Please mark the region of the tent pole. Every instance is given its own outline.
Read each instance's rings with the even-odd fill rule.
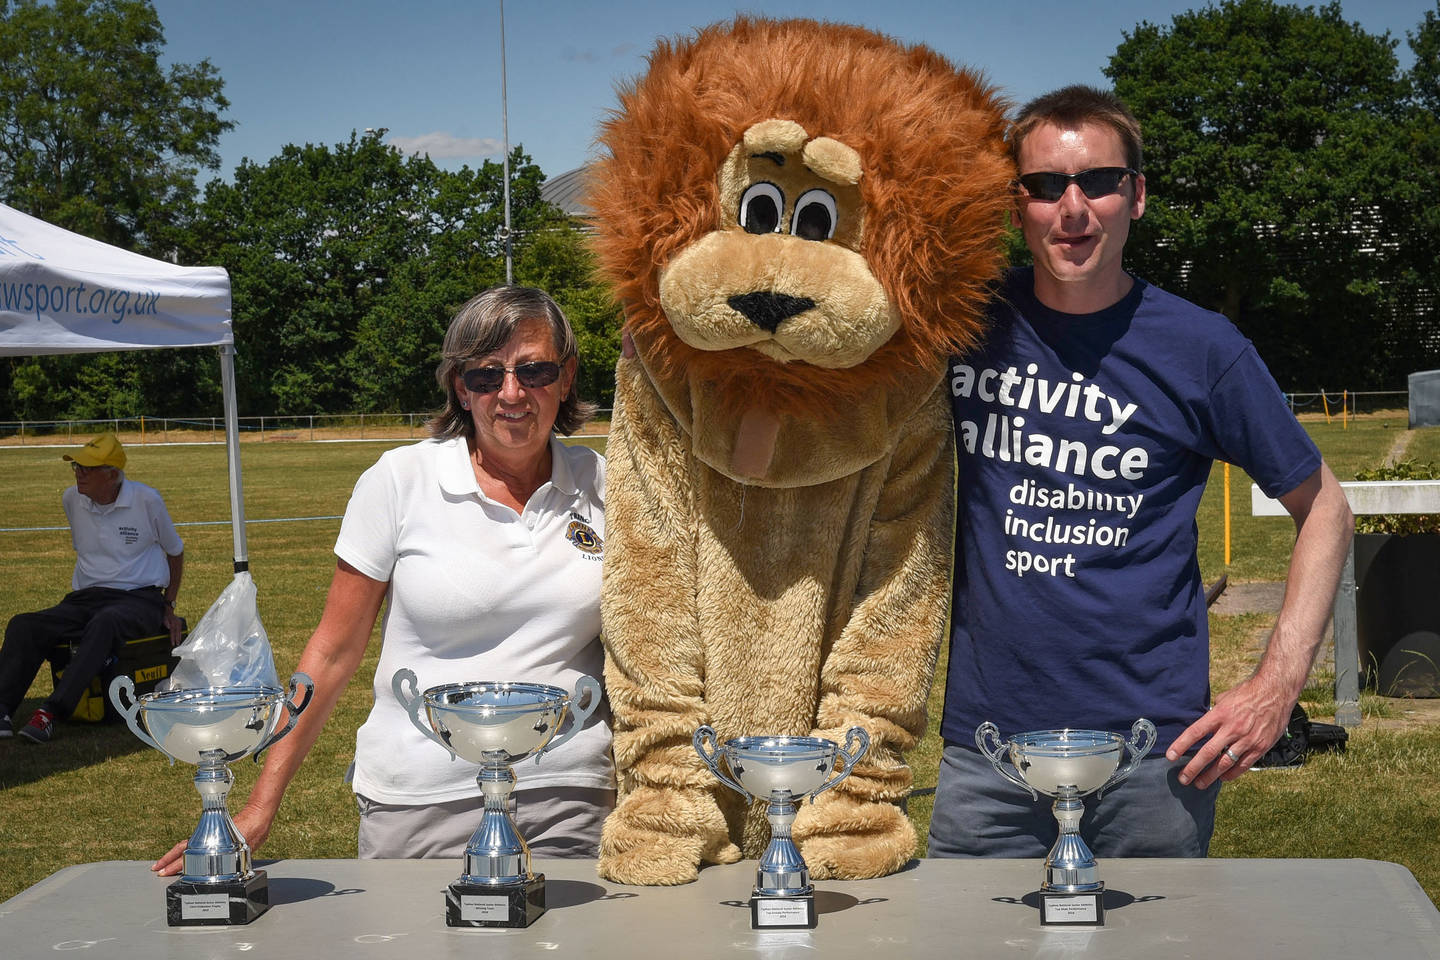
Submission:
[[[233,344],[225,344],[219,347],[222,377],[222,387],[226,434],[226,443],[234,552],[234,573],[240,573],[249,569],[245,525],[245,514],[241,481],[237,405],[235,387],[234,360],[235,349]]]

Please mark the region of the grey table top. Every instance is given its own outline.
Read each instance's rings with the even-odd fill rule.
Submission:
[[[652,957],[713,958],[915,957],[1158,958],[1366,958],[1440,960],[1440,913],[1403,866],[1372,860],[1208,860],[1105,860],[1106,926],[1098,928],[1041,926],[1033,892],[1042,876],[1039,860],[919,860],[898,874],[876,880],[817,882],[818,928],[812,931],[751,931],[746,901],[754,878],[754,861],[703,869],[697,883],[671,888],[626,887],[597,878],[593,861],[536,861],[547,880],[548,912],[526,930],[452,929],[443,924],[443,890],[459,873],[459,861],[286,860],[260,864],[269,874],[272,909],[249,926],[172,928],[165,925],[165,880],[152,876],[142,861],[112,861],[68,867],[0,905],[0,958],[22,960],[82,949],[85,960],[268,957],[436,960],[454,957]]]

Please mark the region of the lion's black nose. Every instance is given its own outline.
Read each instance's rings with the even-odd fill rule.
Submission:
[[[730,297],[727,302],[730,307],[743,315],[753,323],[770,333],[774,333],[780,323],[815,306],[815,302],[810,299],[769,292],[754,292]]]

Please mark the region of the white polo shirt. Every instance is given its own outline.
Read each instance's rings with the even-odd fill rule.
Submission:
[[[116,500],[109,504],[98,504],[73,486],[67,487],[62,494],[62,504],[68,520],[76,561],[72,578],[72,590],[99,586],[127,590],[150,586],[168,587],[170,576],[167,556],[177,556],[183,552],[183,544],[160,494],[150,486],[125,478],[122,470],[122,482]]]
[[[380,659],[373,685],[375,704],[357,734],[354,791],[381,802],[414,806],[477,796],[476,766],[457,759],[418,732],[392,692],[392,677],[401,667],[415,671],[421,691],[433,685],[470,681],[518,681],[551,684],[571,691],[582,674],[603,680],[603,653],[600,641],[600,586],[604,528],[604,460],[594,451],[551,439],[552,475],[519,513],[484,496],[475,480],[465,440],[428,441],[388,451],[356,482],[335,548],[336,555],[370,578],[389,582]],[[540,760],[517,766],[517,789],[550,786],[613,788],[614,780],[608,710],[603,707],[580,734]]]

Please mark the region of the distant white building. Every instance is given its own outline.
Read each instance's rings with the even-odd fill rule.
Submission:
[[[550,177],[541,185],[540,196],[543,201],[551,204],[573,219],[584,221],[588,221],[593,212],[583,203],[584,179],[588,168],[581,167]]]

